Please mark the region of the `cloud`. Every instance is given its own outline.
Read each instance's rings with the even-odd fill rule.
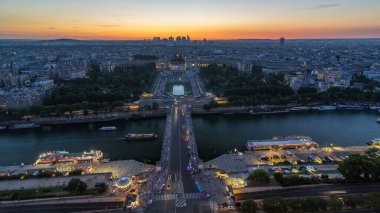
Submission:
[[[317,10],[329,8],[342,6],[339,4],[321,4],[313,7],[299,8],[295,8],[298,10]]]
[[[48,27],[47,29],[51,30],[55,30],[57,28],[53,27]]]
[[[110,28],[114,27],[118,27],[121,25],[96,25],[100,27]]]
[[[77,29],[81,27],[75,26],[71,27],[75,29]]]

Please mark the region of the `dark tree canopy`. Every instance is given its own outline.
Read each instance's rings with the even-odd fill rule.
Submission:
[[[293,103],[304,104],[320,102],[320,103],[341,102],[380,102],[380,93],[356,88],[348,88],[344,89],[338,88],[331,88],[327,91],[323,92],[317,92],[316,88],[302,87],[297,90],[297,93],[294,93],[285,80],[283,75],[266,75],[256,71],[249,73],[239,72],[236,68],[225,66],[211,65],[200,70],[200,75],[204,82],[206,88],[211,90],[216,94],[224,96],[228,99],[231,105],[250,105],[273,104],[280,105]],[[364,82],[365,88],[374,88],[377,84],[368,79],[360,78],[359,80],[354,78],[353,82]]]

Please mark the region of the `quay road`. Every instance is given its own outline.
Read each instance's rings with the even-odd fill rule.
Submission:
[[[295,197],[316,196],[328,196],[334,194],[341,196],[350,195],[363,194],[367,194],[373,192],[380,192],[380,184],[361,184],[339,185],[340,184],[334,185],[327,184],[325,185],[307,186],[287,188],[275,190],[254,192],[249,193],[235,194],[236,201],[243,201],[249,199],[263,199],[273,197]]]

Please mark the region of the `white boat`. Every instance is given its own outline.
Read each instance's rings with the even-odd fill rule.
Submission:
[[[276,136],[271,139],[263,140],[249,140],[246,144],[246,148],[251,151],[269,150],[275,147],[282,149],[290,149],[309,148],[313,148],[311,147],[317,148],[319,145],[309,137],[307,136]]]
[[[36,128],[40,127],[40,125],[32,123],[23,123],[21,124],[15,124],[8,129],[10,129],[14,130],[15,129],[23,129]]]
[[[373,146],[379,146],[380,144],[380,138],[375,138],[373,139],[367,143],[368,145]]]
[[[113,126],[107,126],[99,128],[100,131],[112,131],[117,130],[117,127]]]
[[[338,109],[353,110],[362,110],[365,108],[361,105],[348,105],[342,104],[344,105],[338,105],[337,109],[338,107]]]
[[[293,107],[289,110],[294,111],[299,111],[306,110],[310,110],[310,107],[304,106],[299,106],[297,107]]]
[[[380,111],[380,106],[371,106],[369,107],[371,111],[372,110]]]
[[[336,110],[336,107],[331,105],[325,105],[317,107],[318,110],[323,111],[332,110]]]

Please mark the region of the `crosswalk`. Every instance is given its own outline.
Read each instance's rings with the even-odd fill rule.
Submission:
[[[186,193],[185,196],[186,201],[187,200],[196,199],[200,199],[201,197],[201,193]]]
[[[176,193],[159,195],[155,196],[156,197],[152,200],[155,202],[160,201],[167,201],[174,200],[175,202],[175,206],[179,208],[186,207],[186,200],[197,199],[201,199],[201,193],[185,193],[183,184],[182,177],[178,172],[173,172],[175,173],[170,173],[168,176],[168,181],[172,182],[177,183],[177,189],[173,188]]]
[[[184,192],[184,188],[182,180],[182,178],[183,177],[179,176],[178,183],[178,191],[176,201],[176,207],[182,208],[180,207],[186,207],[186,200]]]
[[[176,200],[176,199],[178,195],[176,194],[165,194],[163,195],[157,195],[154,199],[154,201],[163,201]],[[197,199],[201,199],[202,197],[201,198],[201,193],[185,193],[184,196],[186,200]]]
[[[168,181],[170,181],[177,182],[178,180],[178,173],[172,173],[168,175]]]
[[[166,194],[162,195],[157,195],[154,200],[155,201],[162,201],[175,200],[176,198],[176,194]]]

